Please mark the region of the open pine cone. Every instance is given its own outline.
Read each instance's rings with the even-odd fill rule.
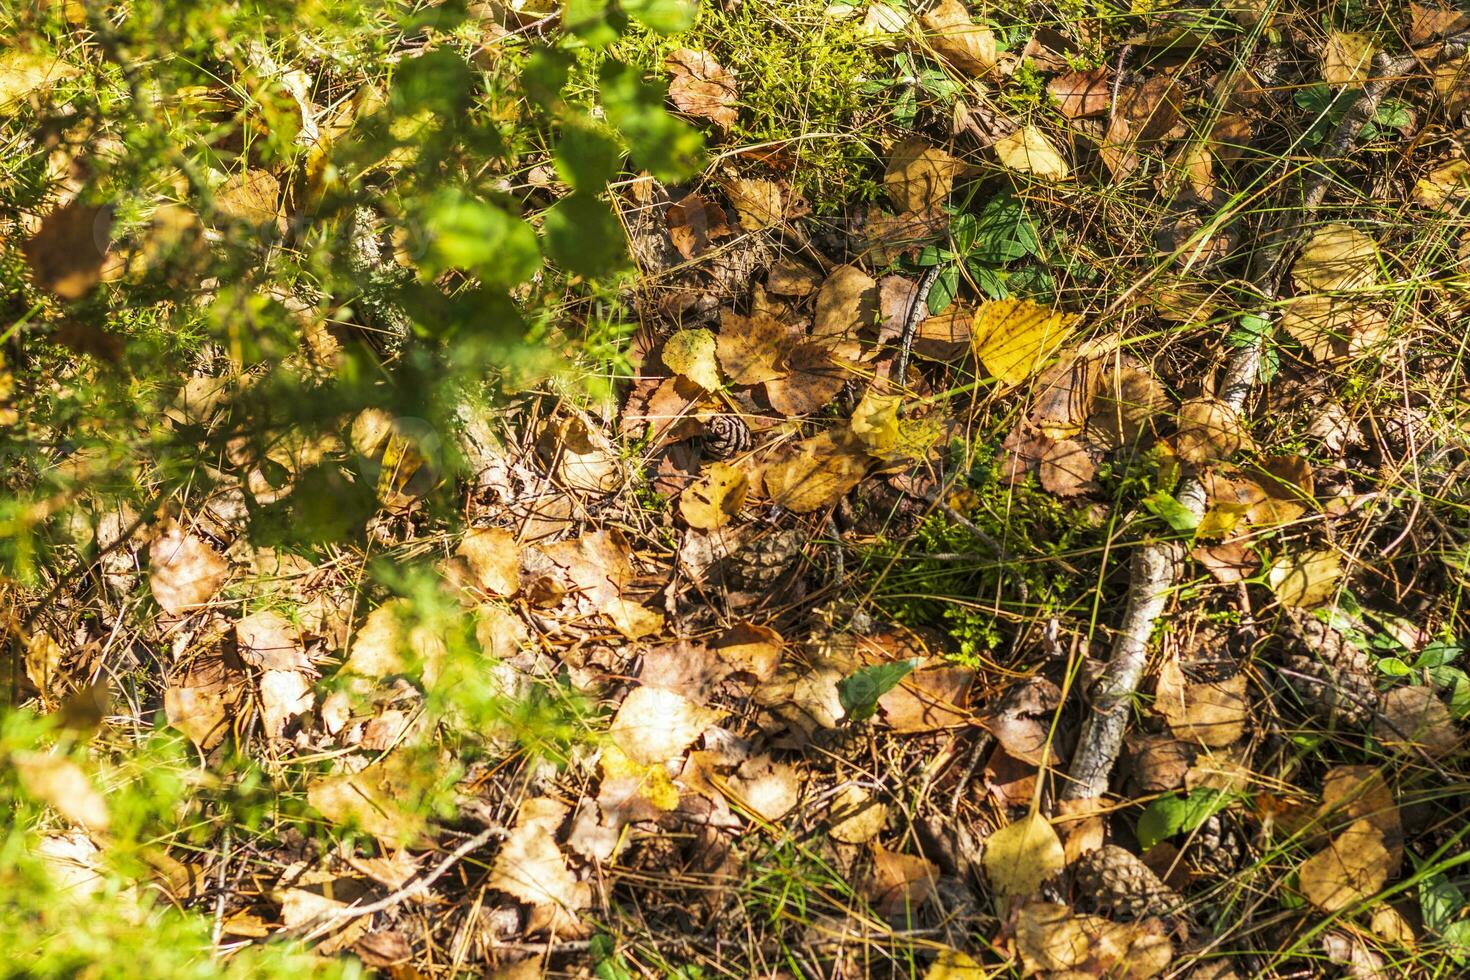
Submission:
[[[1377,700],[1372,664],[1365,654],[1329,625],[1308,612],[1287,608],[1277,632],[1285,647],[1281,665],[1286,669],[1283,679],[1296,694],[1300,702],[1325,723],[1353,727],[1371,722]]]
[[[1183,905],[1183,899],[1134,854],[1116,845],[1106,845],[1080,856],[1073,869],[1074,891],[1079,907],[1118,921],[1130,921],[1153,917],[1166,917],[1177,913]]]

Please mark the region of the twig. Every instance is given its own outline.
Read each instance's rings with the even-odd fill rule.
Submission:
[[[1122,626],[1116,637],[1105,669],[1092,688],[1092,711],[1086,719],[1069,773],[1070,779],[1062,793],[1064,799],[1091,799],[1106,794],[1121,747],[1132,697],[1142,679],[1147,657],[1147,642],[1177,576],[1183,549],[1177,542],[1155,541],[1142,545],[1133,557],[1129,592]],[[1315,172],[1303,187],[1302,200],[1265,250],[1252,284],[1268,316],[1280,283],[1285,258],[1321,205],[1330,179],[1325,167]],[[1339,158],[1352,147],[1365,124],[1372,118],[1385,92],[1399,77],[1421,63],[1419,56],[1412,54],[1396,58],[1379,57],[1379,75],[1367,85],[1348,109],[1320,161]],[[1234,412],[1241,412],[1256,382],[1265,349],[1260,335],[1251,344],[1237,349],[1227,365],[1219,399]],[[1205,511],[1206,493],[1196,474],[1185,478],[1175,498],[1198,521]],[[1426,59],[1425,67],[1463,55],[1470,33],[1448,38],[1433,58]]]
[[[928,297],[942,270],[942,264],[936,264],[926,274],[920,282],[906,316],[900,340],[900,349],[896,367],[896,380],[899,385],[904,385],[907,367],[919,323],[924,319],[924,313],[927,309]]]

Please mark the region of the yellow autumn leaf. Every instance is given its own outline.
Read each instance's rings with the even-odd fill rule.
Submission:
[[[1351,298],[1320,293],[1313,293],[1290,300],[1283,309],[1281,327],[1311,353],[1316,360],[1324,362],[1358,353],[1382,341],[1388,333],[1388,322],[1382,313]]]
[[[840,439],[829,432],[801,441],[793,455],[768,465],[763,476],[767,494],[779,505],[797,513],[809,513],[832,505],[862,480],[872,460],[853,437],[844,433]]]
[[[1043,179],[1064,180],[1070,175],[1070,168],[1050,139],[1033,125],[1025,125],[1008,135],[996,140],[992,147],[999,162],[1008,169],[1031,173]]]
[[[714,390],[720,387],[720,376],[717,354],[717,341],[715,335],[707,329],[697,328],[677,331],[666,340],[662,356],[663,361],[670,371],[683,376],[707,390]]]
[[[1470,160],[1452,160],[1432,170],[1417,181],[1411,193],[1412,202],[1426,207],[1437,208],[1452,200],[1458,202],[1470,197]]]
[[[1024,897],[1035,893],[1045,881],[1065,866],[1065,853],[1061,842],[1048,820],[1038,813],[1032,813],[1018,821],[998,830],[986,840],[982,861],[987,877],[996,894],[1003,897]]]
[[[941,951],[924,975],[924,980],[986,980],[992,974],[967,954],[953,949],[946,949]]]
[[[17,45],[0,54],[0,108],[8,107],[12,103],[42,89],[49,88],[59,81],[79,74],[79,68],[62,60],[53,53],[33,51]]]
[[[1384,844],[1384,832],[1366,819],[1354,822],[1325,848],[1302,864],[1299,875],[1302,892],[1313,905],[1326,912],[1334,912],[1362,902],[1378,892],[1389,877],[1390,856]]]
[[[1329,85],[1350,85],[1359,86],[1367,83],[1376,48],[1374,38],[1368,34],[1333,31],[1329,37],[1322,54],[1322,77]]]
[[[851,421],[851,430],[871,455],[879,456],[889,455],[898,445],[900,437],[900,426],[898,415],[901,399],[896,395],[880,395],[869,389],[854,410]]]
[[[722,462],[715,462],[706,469],[700,479],[682,491],[679,500],[680,513],[691,527],[706,530],[714,530],[726,524],[742,509],[749,487],[747,474],[738,467]]]
[[[1006,299],[985,303],[977,309],[972,327],[972,344],[977,357],[992,375],[1007,385],[1018,385],[1043,365],[1069,338],[1079,317],[1061,312],[1028,300]]]
[[[1347,225],[1334,223],[1322,226],[1310,238],[1293,266],[1292,275],[1300,291],[1344,291],[1362,288],[1376,279],[1379,263],[1377,245],[1367,235]]]
[[[1198,466],[1228,458],[1251,444],[1238,413],[1225,403],[1213,398],[1203,397],[1184,401],[1179,407],[1175,443],[1176,454],[1187,463]]]
[[[1335,551],[1314,551],[1300,554],[1282,555],[1274,561],[1267,573],[1268,584],[1283,605],[1300,608],[1313,608],[1321,605],[1335,593],[1341,573],[1340,559]]]

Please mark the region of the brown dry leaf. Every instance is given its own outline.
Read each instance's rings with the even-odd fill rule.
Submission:
[[[52,752],[17,751],[10,753],[9,762],[26,794],[53,807],[67,820],[90,832],[105,832],[110,827],[110,814],[105,800],[79,765],[70,759]]]
[[[1361,86],[1367,83],[1376,51],[1376,43],[1374,37],[1368,34],[1332,31],[1322,51],[1322,77],[1329,85]]]
[[[1087,71],[1072,71],[1054,78],[1047,84],[1047,90],[1056,101],[1060,112],[1069,119],[1082,118],[1101,114],[1106,111],[1111,101],[1110,69],[1106,66],[1099,66]]]
[[[1459,203],[1470,198],[1470,160],[1456,159],[1440,164],[1417,181],[1411,193],[1411,200],[1422,206],[1438,209],[1449,202]]]
[[[1177,662],[1171,659],[1164,662],[1158,681],[1155,705],[1167,720],[1173,733],[1179,738],[1212,747],[1228,746],[1243,736],[1248,704],[1246,692],[1247,680],[1245,673],[1238,673],[1226,680],[1203,683],[1187,683]]]
[[[970,712],[962,707],[974,678],[974,671],[970,668],[955,666],[923,667],[911,673],[898,686],[881,695],[879,703],[884,723],[896,733],[905,734],[935,731],[969,724],[972,719]]]
[[[186,533],[178,524],[171,523],[150,543],[150,587],[156,601],[167,614],[176,616],[197,609],[209,602],[224,584],[229,575],[229,563],[206,542],[194,535]]]
[[[767,381],[764,386],[768,400],[774,409],[789,418],[796,418],[818,412],[830,405],[852,376],[851,372],[832,356],[826,346],[812,342],[802,342],[790,350],[786,361],[787,372],[785,376]]]
[[[1137,445],[1155,418],[1163,414],[1169,406],[1169,399],[1151,370],[1130,358],[1107,358],[1095,373],[1096,385],[1092,412],[1087,418],[1086,429],[1089,440],[1109,449]]]
[[[1260,564],[1258,557],[1242,541],[1232,540],[1213,545],[1195,547],[1191,552],[1191,557],[1200,562],[1215,579],[1224,584],[1231,584],[1245,580],[1255,574]]]
[[[372,763],[359,772],[328,775],[315,778],[307,786],[307,801],[328,820],[338,825],[355,825],[393,848],[423,846],[428,807],[424,799],[429,783],[434,777],[434,769],[425,769],[422,758],[416,759],[398,752]]]
[[[879,294],[877,282],[855,265],[845,265],[835,268],[823,284],[818,294],[812,336],[813,341],[829,345],[855,336],[858,331],[876,323],[879,310]]]
[[[1212,200],[1219,189],[1214,172],[1214,157],[1207,145],[1200,141],[1190,141],[1177,149],[1166,158],[1163,172],[1158,180],[1161,195],[1171,201],[1183,195],[1183,201],[1193,200],[1207,202]],[[1226,239],[1229,235],[1217,234],[1216,239]]]
[[[54,86],[58,81],[77,76],[81,70],[50,52],[31,50],[12,39],[4,52],[0,52],[0,109],[9,109],[12,103]]]
[[[1069,439],[1056,440],[1044,450],[1039,465],[1039,481],[1044,489],[1062,498],[1079,495],[1095,488],[1092,480],[1097,471],[1097,464],[1082,443]]]
[[[673,51],[665,60],[665,66],[673,74],[669,87],[669,98],[678,110],[691,115],[710,119],[724,130],[736,123],[738,94],[734,76],[722,66],[709,52],[680,48]]]
[[[1387,942],[1407,948],[1416,946],[1417,939],[1413,925],[1399,910],[1388,904],[1379,904],[1373,909],[1370,921],[1370,929],[1377,936]]]
[[[1182,402],[1178,411],[1175,451],[1180,459],[1189,464],[1197,466],[1226,459],[1249,446],[1250,442],[1238,413],[1224,403],[1214,398],[1203,397]]]
[[[479,587],[493,596],[513,596],[520,588],[520,548],[513,532],[503,528],[487,527],[468,530],[455,553],[465,558]]]
[[[1453,116],[1457,115],[1470,105],[1470,56],[1463,56],[1435,66],[1432,83],[1435,92],[1444,103],[1447,113]]]
[[[722,185],[735,208],[743,227],[748,231],[756,231],[779,224],[785,215],[785,195],[780,185],[774,181],[767,179],[732,178]]]
[[[892,851],[873,843],[870,847],[873,863],[873,876],[869,883],[868,893],[878,911],[885,915],[900,915],[917,908],[937,895],[935,885],[940,876],[938,866],[924,858]]]
[[[681,376],[673,376],[662,380],[645,378],[636,381],[625,405],[620,421],[622,434],[636,440],[648,435],[655,449],[690,438],[704,430],[698,418],[705,396],[703,389]]]
[[[592,896],[590,886],[578,880],[567,867],[565,858],[556,842],[555,833],[566,814],[564,805],[545,797],[536,797],[523,802],[515,826],[497,854],[486,885],[534,907],[549,906],[567,915],[590,905]]]
[[[576,415],[547,421],[539,441],[543,456],[555,464],[556,475],[566,489],[587,494],[605,494],[614,492],[624,484],[624,473],[618,450],[604,433]]]
[[[1000,165],[1016,171],[1034,174],[1038,178],[1049,180],[1065,180],[1070,174],[1070,167],[1052,141],[1034,125],[1026,124],[1007,135],[999,138],[991,145]]]
[[[720,718],[723,712],[703,707],[673,691],[649,687],[638,687],[628,694],[612,721],[609,734],[615,744],[633,761],[647,765],[662,763],[678,757],[707,728]]]
[[[1322,802],[1316,810],[1315,820],[1330,832],[1359,820],[1366,820],[1382,832],[1384,845],[1390,856],[1389,874],[1398,873],[1403,854],[1404,834],[1399,810],[1391,788],[1381,771],[1375,766],[1360,765],[1356,766],[1335,766],[1326,773],[1323,779]]]
[[[1042,766],[1055,761],[1055,749],[1047,746],[1051,723],[1050,714],[1060,705],[1061,691],[1055,684],[1040,675],[1033,676],[1009,688],[994,708],[977,718],[977,722],[993,735],[1008,754],[1032,766]]]
[[[248,169],[230,177],[216,190],[213,201],[215,212],[229,219],[255,226],[275,225],[283,233],[287,225],[281,202],[281,187],[276,178],[266,171],[257,169]]]
[[[312,664],[306,656],[299,628],[282,614],[272,610],[263,610],[243,617],[236,624],[237,646],[241,659],[252,666],[265,670],[286,671],[313,671]]]
[[[1316,230],[1303,248],[1292,268],[1293,279],[1302,293],[1317,291],[1348,291],[1364,288],[1373,282],[1379,272],[1379,253],[1375,242],[1362,232],[1343,224],[1327,224]]]
[[[920,19],[932,47],[963,73],[975,76],[983,76],[993,69],[997,62],[996,42],[992,30],[974,24],[966,7],[960,0],[942,0],[936,7],[921,15]]]
[[[948,217],[942,209],[934,208],[924,211],[890,215],[875,207],[869,209],[864,232],[865,248],[864,258],[878,266],[886,266],[906,255],[916,254],[920,249],[943,235],[948,225]]]
[[[1121,89],[1100,152],[1101,157],[1116,181],[1127,178],[1140,167],[1139,145],[1164,139],[1179,122],[1185,97],[1183,90],[1171,76],[1160,74]]]
[[[397,675],[421,675],[426,683],[432,683],[445,654],[444,638],[434,633],[430,626],[415,621],[413,602],[405,597],[396,597],[373,609],[352,638],[348,657],[341,670],[343,674],[372,679],[381,679]]]
[[[1228,167],[1243,159],[1254,138],[1254,127],[1249,117],[1235,113],[1225,113],[1218,117],[1211,128],[1208,140],[1209,149],[1216,159]]]
[[[1308,551],[1296,554],[1283,554],[1274,561],[1267,572],[1267,583],[1283,605],[1298,608],[1314,608],[1323,604],[1336,593],[1342,573],[1340,559],[1336,551]]]
[[[886,805],[879,800],[874,799],[868,791],[851,784],[835,796],[830,805],[828,817],[830,837],[840,842],[850,844],[861,844],[869,842],[881,832],[887,822],[888,812]]]
[[[1326,363],[1354,356],[1382,342],[1388,335],[1388,320],[1381,312],[1351,298],[1322,293],[1313,293],[1290,300],[1285,306],[1280,326],[1311,353],[1318,362]]]
[[[1164,972],[1173,958],[1173,948],[1159,920],[1151,919],[1135,923],[1118,923],[1093,915],[1074,915],[1066,905],[1031,901],[1018,910],[1012,927],[1022,966],[1027,975],[1041,974],[1071,980],[1099,976],[1125,976],[1134,980],[1147,980]]]
[[[1460,734],[1448,709],[1429,685],[1411,685],[1396,688],[1383,695],[1375,722],[1375,735],[1387,746],[1405,755],[1416,755],[1421,752],[1435,758],[1455,753],[1460,741]]]
[[[714,696],[720,684],[737,669],[719,656],[717,652],[701,643],[687,640],[678,640],[649,648],[644,652],[638,678],[642,685],[673,691],[697,703],[705,704]]]
[[[270,738],[280,738],[291,721],[310,711],[315,706],[315,697],[306,675],[295,669],[286,670],[268,669],[262,673],[258,682],[264,734]]]
[[[164,692],[165,716],[169,725],[183,733],[202,750],[208,751],[220,743],[229,730],[230,717],[246,695],[243,675],[228,670],[223,659],[216,655],[196,659],[185,672],[169,679]]]
[[[665,220],[671,242],[686,260],[692,261],[708,249],[712,240],[730,235],[730,228],[723,208],[696,193],[690,193],[680,200],[670,205],[665,213]]]
[[[768,756],[763,755],[745,761],[727,782],[733,801],[768,822],[778,821],[796,807],[801,797],[802,777],[800,771],[790,764],[775,762]]]
[[[971,349],[974,311],[962,303],[953,303],[942,314],[922,318],[915,331],[912,349],[913,356],[934,360],[948,362],[958,359]]]
[[[1299,870],[1300,887],[1308,902],[1326,912],[1335,912],[1364,901],[1379,891],[1389,878],[1390,855],[1385,847],[1382,831],[1367,820],[1360,820],[1353,823],[1322,851],[1303,862]]]
[[[669,370],[688,379],[708,391],[717,390],[721,385],[715,334],[704,328],[678,330],[666,340],[662,352],[662,360]]]
[[[764,474],[766,494],[777,504],[797,513],[808,513],[831,506],[861,481],[871,464],[871,459],[861,445],[844,433],[826,432],[799,442],[790,456],[767,465]]]
[[[700,479],[685,489],[679,496],[679,510],[685,521],[692,527],[707,530],[721,528],[737,515],[744,504],[749,487],[749,481],[744,469],[722,462],[715,462],[705,469]]]
[[[1019,385],[1056,353],[1071,335],[1080,317],[1051,309],[1028,300],[1007,299],[984,303],[976,311],[972,326],[972,345],[978,358],[989,373],[1006,385]]]
[[[729,310],[721,310],[721,330],[716,340],[716,358],[733,385],[755,385],[785,377],[787,355],[796,343],[787,327],[770,315],[759,313],[746,317]]]
[[[1185,778],[1199,749],[1176,738],[1166,735],[1139,735],[1128,740],[1133,780],[1141,791],[1148,793],[1165,793],[1184,787]]]
[[[64,300],[80,300],[102,279],[110,245],[113,216],[113,207],[84,204],[75,200],[45,215],[37,232],[27,240],[23,249],[29,267],[37,285]]]
[[[1065,853],[1058,835],[1046,818],[1035,812],[996,831],[986,840],[982,863],[993,891],[1002,898],[1024,898],[1037,892],[1041,885],[1065,866]]]
[[[567,576],[601,614],[630,640],[657,632],[663,625],[662,614],[624,598],[623,590],[633,578],[630,546],[620,530],[590,532],[575,540],[558,542],[535,549],[566,570]]]
[[[1410,3],[1410,22],[1408,36],[1410,45],[1420,45],[1436,37],[1461,32],[1470,26],[1470,15],[1464,11],[1440,2],[1432,2],[1427,4]]]
[[[785,296],[804,297],[816,291],[822,283],[822,276],[817,270],[792,256],[787,255],[778,260],[768,271],[766,286],[770,292]]]
[[[1250,506],[1245,515],[1250,522],[1259,526],[1270,526],[1288,522],[1302,516],[1313,504],[1314,482],[1310,463],[1301,456],[1288,454],[1268,457],[1262,460],[1260,466],[1252,468],[1251,479],[1260,490],[1262,496]]]
[[[753,675],[760,681],[765,681],[774,675],[778,668],[785,641],[777,631],[767,626],[738,622],[712,642],[711,649],[726,663],[738,671]]]
[[[912,138],[897,145],[891,150],[884,180],[886,193],[899,212],[924,212],[945,204],[958,176],[964,173],[967,165],[942,149],[930,145],[920,138]]]
[[[336,913],[348,907],[348,903],[328,896],[322,892],[304,888],[288,888],[276,891],[273,895],[281,906],[281,921],[286,930],[304,929],[314,924],[323,925],[336,919]],[[368,917],[343,917],[327,931],[327,936],[316,947],[324,957],[352,946],[366,933],[371,921]],[[330,881],[316,886],[346,884],[339,881]]]
[[[1060,356],[1056,362],[1041,373],[1033,385],[1034,400],[1028,420],[1050,439],[1066,439],[1080,434],[1093,407],[1098,377],[1098,361],[1070,352]]]

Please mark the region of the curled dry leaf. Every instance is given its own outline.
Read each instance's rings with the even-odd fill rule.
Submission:
[[[731,233],[723,208],[696,193],[690,193],[679,201],[670,205],[665,213],[665,220],[671,242],[684,258],[691,261],[706,251],[714,239],[727,236]]]
[[[796,418],[817,412],[827,407],[842,390],[851,376],[849,369],[838,362],[824,345],[810,341],[800,343],[789,351],[786,363],[787,370],[785,376],[767,381],[765,387],[767,398],[774,409],[789,418]]]
[[[590,425],[579,416],[548,420],[540,440],[543,455],[555,464],[556,473],[563,486],[570,490],[588,494],[604,494],[613,492],[623,485],[624,475],[617,449],[601,430]]]
[[[1013,927],[1016,947],[1026,974],[1071,977],[1120,975],[1139,980],[1147,980],[1164,972],[1173,958],[1173,947],[1158,919],[1151,919],[1135,923],[1117,923],[1095,915],[1074,915],[1066,905],[1031,901],[1017,911]]]
[[[265,670],[288,671],[313,671],[312,663],[306,657],[299,628],[281,613],[273,610],[262,610],[243,617],[236,623],[237,646],[241,659],[252,666]]]
[[[1298,869],[1301,891],[1311,904],[1326,912],[1335,912],[1367,900],[1382,888],[1389,876],[1390,855],[1385,847],[1382,831],[1367,820],[1361,820],[1353,823],[1320,852],[1307,859]]]
[[[1310,551],[1302,553],[1280,555],[1267,571],[1267,583],[1283,605],[1298,608],[1314,608],[1323,604],[1336,592],[1342,572],[1339,555],[1333,551]]]
[[[195,660],[185,672],[170,678],[164,692],[165,717],[169,725],[184,734],[203,751],[211,750],[222,741],[230,729],[229,718],[245,698],[245,679],[240,673],[228,670],[222,657],[208,656]]]
[[[774,181],[767,179],[732,178],[723,184],[725,190],[740,219],[742,226],[748,231],[757,231],[779,224],[786,212],[785,195],[780,185]]]
[[[1427,685],[1412,685],[1396,688],[1383,695],[1375,723],[1375,734],[1386,745],[1402,754],[1415,755],[1421,752],[1436,758],[1452,754],[1459,746],[1460,736],[1449,710],[1436,694],[1433,688]]]
[[[1175,447],[1178,457],[1186,463],[1196,466],[1227,459],[1251,444],[1237,412],[1225,403],[1213,398],[1204,397],[1186,401],[1179,406]]]
[[[978,76],[988,73],[997,64],[997,48],[992,30],[974,24],[966,7],[960,0],[942,0],[934,8],[921,15],[921,22],[931,46],[963,73]]]
[[[864,395],[854,410],[851,421],[851,432],[870,454],[881,458],[891,453],[897,448],[900,437],[900,426],[898,413],[902,400],[900,396],[879,394],[870,388]]]
[[[36,284],[64,300],[77,300],[88,294],[102,278],[111,239],[113,212],[112,206],[96,206],[73,201],[45,215],[37,232],[24,244],[24,254]]]
[[[206,542],[171,523],[150,543],[150,587],[156,601],[166,613],[177,616],[199,608],[211,600],[226,581],[229,571],[228,562]]]
[[[555,834],[566,814],[566,807],[544,796],[525,800],[509,837],[503,842],[492,867],[487,886],[533,906],[549,906],[567,915],[591,904],[591,887],[577,879],[567,868],[565,858],[556,842]]]
[[[705,530],[713,530],[723,526],[736,516],[744,504],[749,487],[748,477],[743,469],[723,462],[716,462],[707,467],[699,480],[688,487],[679,495],[679,511],[689,526]]]
[[[786,375],[786,356],[795,345],[795,341],[786,327],[771,315],[759,313],[744,317],[728,309],[721,312],[721,329],[716,341],[716,354],[720,365],[733,385],[753,385],[775,380]]]
[[[1344,224],[1327,224],[1316,230],[1303,248],[1292,268],[1293,279],[1301,292],[1322,291],[1349,291],[1363,288],[1372,283],[1378,274],[1379,254],[1375,242],[1362,232]]]
[[[662,360],[669,370],[688,379],[706,390],[716,390],[721,386],[716,336],[705,328],[678,330],[666,340],[662,352]]]
[[[846,844],[859,844],[866,843],[878,835],[886,825],[888,813],[886,805],[879,800],[874,799],[868,791],[855,785],[849,785],[834,797],[829,808],[829,835],[834,839]]]
[[[859,442],[847,435],[826,432],[799,442],[790,456],[767,465],[763,476],[767,494],[775,503],[797,513],[809,513],[833,505],[863,479],[871,463],[871,458]]]
[[[985,303],[977,309],[972,326],[972,345],[978,358],[989,373],[1006,385],[1019,385],[1056,353],[1071,335],[1079,318],[1027,300],[1008,299]]]
[[[1031,173],[1040,178],[1050,180],[1065,180],[1070,174],[1070,168],[1060,152],[1046,135],[1034,125],[1028,124],[1022,126],[1013,132],[996,140],[991,146],[1001,166],[1021,172]]]
[[[996,894],[1004,898],[1023,898],[1036,893],[1044,882],[1065,866],[1065,853],[1059,838],[1049,821],[1038,813],[1031,814],[997,831],[986,840],[982,861],[987,878]]]
[[[1436,37],[1461,32],[1470,26],[1470,15],[1462,10],[1438,0],[1430,0],[1428,4],[1410,3],[1410,21],[1408,35],[1410,44],[1419,45]]]
[[[876,322],[879,310],[879,292],[877,282],[855,265],[845,265],[834,269],[823,284],[817,296],[812,339],[820,343],[833,344],[856,335],[858,331]]]
[[[873,862],[873,876],[869,883],[869,894],[880,915],[899,915],[915,909],[936,896],[935,885],[939,877],[939,867],[923,857],[895,852],[876,844],[870,844]]]
[[[630,759],[643,764],[663,763],[679,756],[700,734],[720,717],[723,712],[702,707],[672,690],[639,686],[627,695],[613,719],[609,733],[613,741]]]
[[[1085,71],[1072,71],[1054,78],[1047,84],[1047,90],[1056,101],[1060,112],[1069,119],[1081,118],[1098,115],[1107,110],[1111,100],[1110,69],[1106,66],[1101,66]]]
[[[472,529],[466,533],[455,553],[466,559],[478,586],[486,592],[498,596],[512,596],[519,590],[521,557],[514,533],[504,528],[488,527]]]
[[[1122,180],[1134,173],[1141,165],[1140,146],[1166,138],[1179,122],[1185,96],[1183,90],[1171,76],[1159,74],[1124,88],[1113,111],[1100,151],[1102,159],[1115,179]]]
[[[966,165],[943,149],[930,145],[922,139],[912,138],[899,144],[891,151],[883,184],[889,198],[899,212],[924,212],[945,203],[953,187],[956,178],[965,171]]]
[[[1096,390],[1091,413],[1086,424],[1088,439],[1108,449],[1137,445],[1155,418],[1165,412],[1169,405],[1169,399],[1152,371],[1142,364],[1128,359],[1106,358],[1097,373]]]
[[[1186,680],[1177,662],[1171,659],[1163,664],[1158,682],[1155,705],[1169,723],[1171,729],[1178,738],[1211,747],[1223,747],[1234,743],[1242,736],[1247,712],[1246,675],[1240,672],[1225,680],[1202,683],[1191,683]]]
[[[665,65],[672,74],[669,90],[669,98],[678,110],[687,114],[710,119],[724,130],[736,123],[738,94],[734,76],[721,65],[709,52],[678,48],[665,59]]]
[[[1361,86],[1367,83],[1376,49],[1375,38],[1369,34],[1334,31],[1329,36],[1322,52],[1322,77],[1329,85]]]

